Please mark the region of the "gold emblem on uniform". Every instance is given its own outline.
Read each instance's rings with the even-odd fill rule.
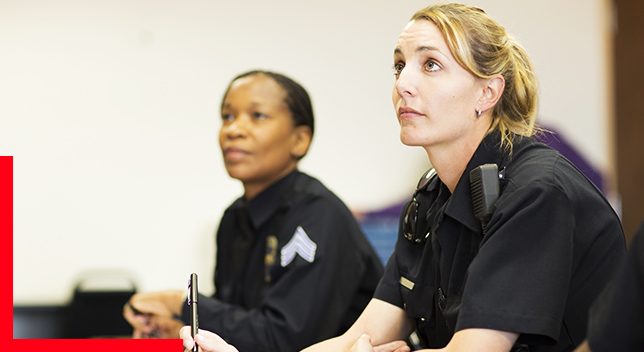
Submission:
[[[278,243],[276,236],[268,236],[266,239],[265,267],[265,280],[268,284],[271,281],[270,268],[275,262],[276,258]]]

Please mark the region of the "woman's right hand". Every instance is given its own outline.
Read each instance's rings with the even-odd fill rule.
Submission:
[[[184,326],[180,331],[180,336],[183,341],[185,351],[192,351],[196,339],[196,341],[200,352],[238,352],[238,350],[224,341],[221,337],[209,331],[199,329],[194,341],[191,335],[191,326]]]
[[[133,307],[129,301],[123,306],[123,315],[126,320],[132,326],[133,330],[133,338],[137,339],[146,338],[150,338],[154,337],[155,333],[155,328],[153,322],[154,315],[150,313],[144,313]]]
[[[134,328],[133,338],[176,338],[177,331],[173,328],[164,328],[164,332],[160,330],[159,326],[168,327],[172,325],[177,325],[177,328],[183,324],[174,324],[173,316],[181,314],[181,308],[183,304],[183,292],[179,290],[172,290],[170,291],[165,291],[146,293],[138,293],[132,296],[123,309],[123,316],[130,324]],[[174,329],[174,334],[170,331]]]

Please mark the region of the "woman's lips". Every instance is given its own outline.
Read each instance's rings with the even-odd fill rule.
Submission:
[[[245,151],[245,150],[240,148],[230,147],[231,148],[226,148],[224,151],[224,159],[227,161],[238,161],[249,155],[249,152]]]
[[[405,107],[398,109],[398,115],[400,119],[409,119],[414,118],[420,116],[424,116],[421,113],[411,108]]]

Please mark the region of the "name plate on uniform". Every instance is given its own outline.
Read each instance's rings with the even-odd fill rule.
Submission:
[[[410,290],[413,290],[415,283],[406,278],[401,276],[399,281],[401,285],[405,287]]]

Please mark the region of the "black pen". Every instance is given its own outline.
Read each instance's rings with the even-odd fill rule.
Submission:
[[[197,274],[192,272],[188,285],[188,305],[190,306],[191,328],[191,333],[193,340],[194,340],[198,332],[198,316],[197,312],[198,300],[198,291]],[[192,351],[197,352],[198,347],[195,341]]]

